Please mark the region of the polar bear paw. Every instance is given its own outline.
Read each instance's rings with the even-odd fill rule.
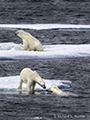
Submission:
[[[16,89],[22,89],[22,87],[20,86]]]

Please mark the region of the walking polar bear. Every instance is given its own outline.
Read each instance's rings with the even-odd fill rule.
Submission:
[[[68,96],[68,94],[62,91],[57,87],[56,86],[52,86],[47,89],[45,90],[50,94],[54,94],[62,96]]]
[[[32,70],[28,68],[25,68],[21,71],[20,76],[20,80],[19,87],[16,89],[22,89],[22,83],[23,83],[27,84],[27,88],[28,94],[34,94],[35,83],[36,84],[37,83],[42,87],[45,89],[46,87],[44,82],[41,77],[40,77],[36,71],[32,71]]]
[[[22,30],[19,30],[16,32],[17,36],[18,36],[22,39],[23,43],[23,50],[24,50],[33,51],[31,50],[36,51],[43,51],[43,47],[39,40],[38,40],[30,34]]]

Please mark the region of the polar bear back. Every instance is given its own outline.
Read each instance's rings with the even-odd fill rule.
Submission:
[[[38,74],[36,71],[33,71],[29,68],[25,68],[21,71],[20,75],[20,79],[25,83],[30,83],[34,82],[39,84],[41,87],[45,88],[45,84],[43,80]]]
[[[43,51],[43,48],[41,42],[30,34],[29,35],[27,42],[28,41],[29,48],[30,50],[39,51]]]

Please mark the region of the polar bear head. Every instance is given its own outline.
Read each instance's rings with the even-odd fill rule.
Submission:
[[[30,38],[30,34],[22,30],[18,30],[16,33],[16,35],[23,39],[27,40],[28,38],[29,36]]]
[[[45,89],[46,88],[45,84],[43,80],[38,74],[36,71],[33,71],[32,77],[35,82],[39,84],[39,85]]]
[[[67,96],[69,95],[65,92],[61,91],[58,87],[54,86],[49,87],[46,91],[48,91],[49,94],[54,94],[62,96]]]
[[[59,94],[63,92],[59,89],[59,88],[55,86],[53,86],[49,87],[46,91],[48,91],[49,94]]]

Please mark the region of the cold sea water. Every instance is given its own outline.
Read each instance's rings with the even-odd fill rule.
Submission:
[[[55,58],[49,59],[43,59],[21,60],[0,60],[0,77],[16,76],[20,74],[20,72],[23,68],[28,67],[32,69],[37,71],[41,77],[45,79],[66,80],[70,80],[71,82],[70,87],[65,90],[75,94],[78,96],[66,96],[68,97],[47,94],[29,95],[21,95],[17,93],[10,92],[8,93],[0,91],[0,120],[56,120],[90,120],[90,57],[77,57],[75,58],[67,58],[59,59]],[[72,24],[83,24],[90,25],[90,0],[17,0],[0,0],[0,24],[28,24],[45,23],[49,23]],[[75,45],[84,44],[90,44],[90,30],[84,30],[57,30],[54,29],[50,30],[42,30],[24,29],[35,37],[40,40],[43,45],[72,44],[77,44]],[[0,43],[13,42],[18,44],[23,43],[21,39],[14,34],[19,29],[11,28],[0,28]]]

